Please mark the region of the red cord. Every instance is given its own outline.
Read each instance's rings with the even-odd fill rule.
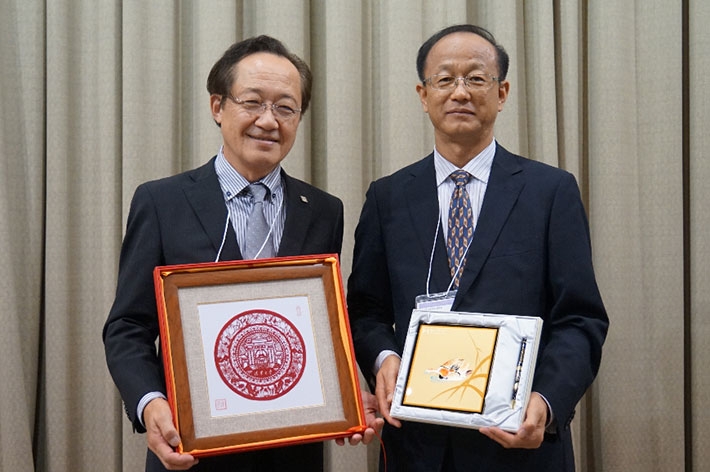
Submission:
[[[377,432],[375,433],[380,443],[380,448],[383,460],[383,462],[384,472],[387,472],[387,464],[386,451],[384,443],[381,436]]]

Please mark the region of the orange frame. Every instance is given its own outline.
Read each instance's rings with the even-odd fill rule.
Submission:
[[[344,298],[338,258],[335,254],[255,260],[161,266],[154,269],[154,277],[160,328],[160,340],[166,380],[168,398],[176,427],[182,440],[176,451],[200,457],[340,438],[363,432],[366,428],[360,388]],[[322,363],[334,358],[335,365],[327,366],[330,372],[336,372],[337,388],[330,388],[330,398],[338,394],[340,401],[325,402],[323,413],[328,419],[318,423],[304,424],[299,422],[273,427],[269,420],[288,421],[288,411],[259,412],[262,427],[248,431],[224,431],[224,424],[219,424],[219,434],[196,434],[196,420],[204,424],[225,423],[225,419],[208,416],[197,417],[187,366],[186,343],[194,342],[196,335],[202,343],[201,333],[183,331],[183,320],[189,307],[181,307],[179,297],[180,289],[249,284],[278,281],[295,281],[299,279],[321,279],[323,294],[315,294],[324,299],[327,313],[312,312],[313,323],[328,323],[331,340],[321,339],[316,334],[314,341],[317,346],[333,344],[333,353],[318,360]],[[221,300],[210,300],[206,290],[204,303],[219,303]],[[329,378],[327,384],[332,384],[334,380]]]

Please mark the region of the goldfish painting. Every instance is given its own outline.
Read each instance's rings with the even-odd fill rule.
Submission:
[[[425,372],[428,373],[437,374],[435,376],[431,376],[431,379],[437,381],[462,381],[469,377],[473,372],[466,360],[462,358],[452,358],[447,361],[436,368],[430,369],[426,369]]]

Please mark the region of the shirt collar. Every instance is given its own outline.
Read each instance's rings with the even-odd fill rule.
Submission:
[[[493,158],[496,150],[496,142],[494,138],[491,143],[485,148],[478,155],[473,157],[462,169],[468,172],[476,179],[487,184],[491,170]],[[435,147],[434,152],[434,157],[436,176],[437,187],[441,185],[448,178],[452,172],[460,169],[442,156]]]
[[[226,159],[223,153],[223,149],[221,146],[215,161],[215,168],[220,185],[222,189],[225,201],[228,201],[243,191],[250,185],[250,182],[232,167]],[[272,196],[282,189],[281,168],[280,164],[268,174],[258,181],[266,185]]]

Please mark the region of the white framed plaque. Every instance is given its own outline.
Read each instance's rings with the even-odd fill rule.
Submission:
[[[154,273],[160,325],[160,337],[169,403],[182,442],[176,450],[200,457],[345,437],[366,429],[337,255],[322,255],[156,267]]]
[[[415,309],[411,317],[390,412],[394,418],[476,429],[486,426],[496,426],[511,432],[517,431],[522,423],[530,396],[543,319],[538,317],[479,313],[432,311]]]

